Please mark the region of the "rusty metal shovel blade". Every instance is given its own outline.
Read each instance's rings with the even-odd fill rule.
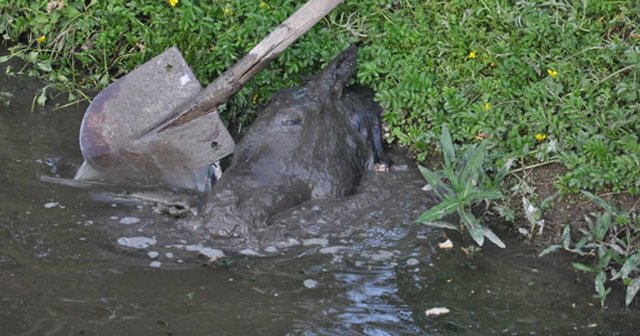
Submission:
[[[85,112],[80,131],[80,146],[85,162],[76,174],[75,179],[107,180],[118,182],[141,181],[145,183],[159,182],[182,188],[205,190],[206,186],[208,165],[231,153],[234,147],[233,141],[217,113],[210,113],[204,117],[159,133],[144,134],[158,122],[171,116],[175,109],[192,100],[203,89],[177,48],[172,47],[113,83],[95,97]]]
[[[85,162],[76,174],[75,179],[84,180],[105,180],[117,182],[159,182],[177,187],[200,190],[207,190],[208,165],[233,152],[234,142],[218,116],[217,107],[236,93],[267,64],[344,0],[309,0],[232,67],[203,89],[177,48],[169,49],[115,82],[97,95],[87,109],[80,130],[80,146]]]

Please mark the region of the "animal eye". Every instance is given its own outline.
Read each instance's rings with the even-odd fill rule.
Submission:
[[[282,121],[282,125],[289,126],[296,125],[300,125],[302,121],[302,119],[300,118],[296,118],[292,119],[287,119]]]

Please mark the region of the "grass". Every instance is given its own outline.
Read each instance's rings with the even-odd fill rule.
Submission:
[[[302,75],[314,72],[350,43],[361,41],[357,80],[374,88],[385,111],[384,118],[390,129],[387,141],[409,148],[420,162],[431,158],[445,123],[455,146],[463,153],[482,141],[485,173],[491,177],[503,171],[520,172],[554,161],[568,168],[556,183],[563,195],[587,189],[595,193],[624,193],[637,198],[640,193],[640,85],[640,2],[634,1],[597,0],[587,1],[496,1],[347,0],[263,71],[229,102],[220,115],[229,123],[240,128],[253,120],[256,108],[276,90],[294,84]],[[303,1],[282,0],[264,1],[224,0],[212,2],[200,1],[87,0],[51,1],[6,0],[0,4],[0,34],[10,53],[0,56],[0,63],[16,57],[24,61],[22,68],[7,68],[8,72],[44,78],[48,83],[33,101],[43,106],[51,95],[67,91],[70,101],[88,99],[86,92],[94,92],[174,44],[181,50],[197,77],[205,84],[229,67],[299,6]],[[519,183],[500,186],[505,199],[494,208],[509,219],[516,211],[507,207],[508,198],[535,198],[535,189]],[[531,226],[542,228],[541,205],[523,201]],[[621,230],[638,233],[633,224],[621,224]],[[3,105],[11,99],[3,96]]]

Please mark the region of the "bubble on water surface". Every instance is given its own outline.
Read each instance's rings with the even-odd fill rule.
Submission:
[[[307,279],[303,281],[303,285],[307,288],[312,289],[317,288],[319,284],[318,281],[311,279]]]
[[[414,266],[419,264],[419,260],[416,258],[411,258],[406,261],[406,264],[410,266]]]
[[[202,244],[192,245],[187,245],[178,244],[174,245],[170,245],[166,247],[172,247],[188,251],[194,252],[198,252],[206,257],[211,259],[215,259],[220,258],[225,256],[223,250],[203,246]]]
[[[44,208],[50,209],[51,208],[57,207],[59,204],[59,202],[49,202],[44,204]]]
[[[116,241],[121,245],[127,247],[138,249],[143,249],[156,244],[156,239],[151,238],[147,237],[121,237]]]
[[[118,222],[121,224],[128,225],[135,224],[141,221],[140,220],[140,219],[136,217],[124,217]]]

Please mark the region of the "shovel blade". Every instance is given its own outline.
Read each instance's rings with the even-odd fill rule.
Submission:
[[[83,180],[88,179],[94,180],[160,182],[177,187],[203,190],[208,165],[231,153],[234,146],[233,140],[216,113],[162,133],[147,132],[150,128],[174,114],[176,109],[195,97],[202,90],[201,86],[177,48],[172,47],[110,85],[96,96],[85,112],[80,131],[80,146],[85,162],[74,178]]]

